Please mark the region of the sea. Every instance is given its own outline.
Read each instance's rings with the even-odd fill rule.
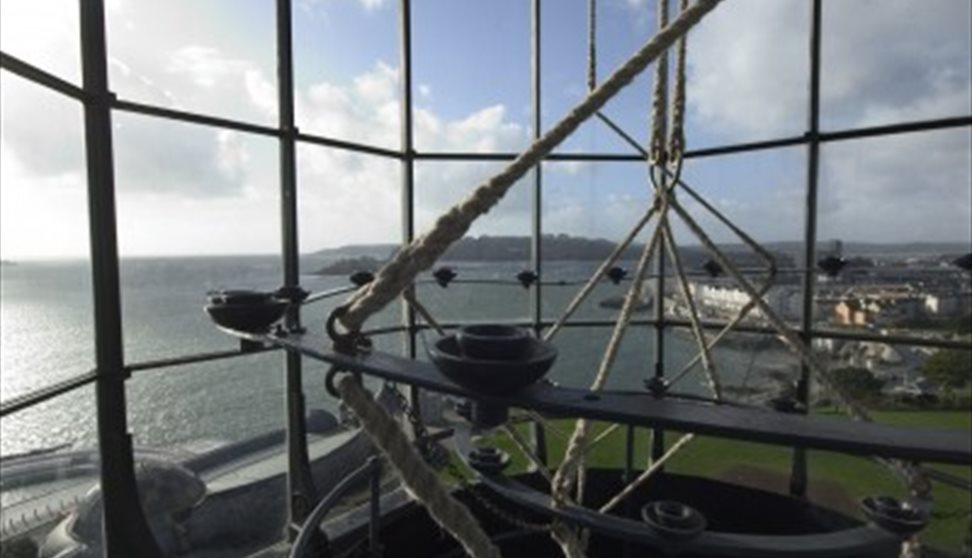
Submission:
[[[126,384],[128,422],[136,447],[172,452],[201,451],[284,427],[283,354],[276,351],[192,364],[136,370]],[[281,258],[273,256],[128,258],[122,259],[120,273],[125,362],[138,368],[158,360],[237,348],[237,341],[216,329],[203,310],[208,292],[220,289],[276,289],[282,282]],[[86,260],[64,261],[27,261],[4,265],[0,274],[0,318],[2,369],[0,373],[0,397],[5,402],[95,369],[90,265]],[[461,280],[489,280],[497,283],[454,283],[442,288],[426,276],[417,291],[420,300],[440,322],[511,322],[528,320],[531,315],[531,292],[516,282],[515,275],[525,267],[525,262],[459,263],[451,264]],[[0,419],[0,457],[50,449],[87,449],[97,445],[94,387],[89,385]],[[553,339],[560,353],[549,377],[560,384],[582,388],[592,381],[611,332],[611,327],[566,327]],[[655,332],[646,325],[628,329],[607,387],[640,391],[653,372]],[[792,367],[796,361],[782,349],[729,346],[715,350],[714,359],[726,385],[753,383],[761,370]],[[596,264],[588,262],[547,262],[541,300],[543,317],[557,319]],[[600,306],[602,300],[623,296],[630,282],[614,283],[601,282],[575,315],[574,320],[614,320],[619,310]],[[338,405],[324,390],[325,365],[304,358],[304,388],[308,407],[335,411]],[[664,338],[666,374],[676,374],[698,352],[694,341],[686,332],[669,331]],[[305,305],[302,315],[309,334],[324,337],[323,326],[330,311],[348,296],[344,294]],[[316,293],[349,285],[347,277],[306,274],[301,277],[302,287]],[[698,365],[676,386],[678,391],[705,395],[702,369]],[[401,322],[402,309],[397,302],[369,320],[369,326],[390,326]],[[378,350],[400,353],[406,349],[404,335],[393,333],[374,337]],[[419,336],[419,359],[437,336],[429,331]],[[301,266],[310,272],[327,262],[308,259]]]

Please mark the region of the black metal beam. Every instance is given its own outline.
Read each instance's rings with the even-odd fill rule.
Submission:
[[[296,148],[297,130],[295,124],[292,41],[292,17],[290,0],[276,0],[276,44],[278,87],[279,163],[281,233],[283,260],[283,282],[285,288],[298,288],[300,280],[298,230]],[[283,363],[286,397],[285,406],[287,462],[288,539],[294,541],[318,497],[310,466],[307,444],[307,431],[301,355],[288,351]],[[287,332],[302,332],[300,305],[290,305],[284,319]]]
[[[872,525],[853,527],[839,531],[786,535],[761,535],[704,530],[693,538],[675,541],[643,523],[625,516],[606,514],[572,503],[554,506],[549,495],[535,490],[520,482],[500,474],[483,474],[471,466],[469,457],[474,448],[469,427],[456,428],[455,442],[458,456],[477,476],[484,485],[520,507],[607,535],[623,541],[645,545],[659,550],[662,555],[722,556],[744,558],[817,558],[885,555],[900,548],[901,541],[899,537]]]
[[[101,485],[103,505],[103,547],[108,558],[139,556],[154,558],[162,555],[142,512],[135,477],[132,439],[127,428],[125,382],[128,376],[124,365],[113,160],[111,116],[111,95],[108,89],[108,64],[105,31],[105,16],[103,0],[85,0],[80,3],[80,19],[83,87],[86,92],[84,110],[88,208],[92,268],[96,366],[98,375],[96,386],[99,449],[101,460]]]
[[[531,267],[537,278],[530,288],[530,313],[533,329],[538,335],[541,329],[543,300],[543,257],[542,252],[543,214],[543,191],[542,164],[535,166],[533,173],[531,235]],[[541,137],[542,127],[542,106],[541,83],[542,53],[541,49],[542,13],[541,0],[531,0],[531,92],[532,138],[535,142]],[[530,428],[534,453],[540,463],[547,464],[547,447],[544,425],[535,421]]]
[[[561,387],[542,382],[505,396],[487,395],[468,390],[444,376],[433,364],[380,352],[352,355],[334,352],[328,341],[305,335],[258,335],[235,332],[239,337],[257,342],[271,343],[314,359],[334,365],[337,369],[370,375],[390,381],[413,385],[420,388],[500,405],[531,409],[554,416],[579,417],[652,428],[659,428],[776,445],[795,446],[854,454],[948,463],[972,464],[972,443],[966,431],[928,428],[911,428],[828,417],[812,417],[730,406],[662,398],[643,392],[598,392]]]
[[[116,110],[155,117],[180,122],[220,128],[267,136],[278,137],[282,134],[277,128],[226,118],[167,108],[119,99],[113,96],[111,106]]]
[[[80,101],[84,101],[86,97],[84,90],[65,80],[4,52],[0,52],[0,68],[6,70],[27,80],[73,98]]]
[[[414,185],[415,165],[413,114],[412,18],[411,0],[399,0],[399,27],[401,78],[400,100],[401,124],[402,174],[401,178],[402,222],[402,244],[407,247],[415,237],[415,189]],[[405,328],[404,350],[410,358],[417,358],[417,337],[418,329],[415,310],[409,305],[402,303],[402,318]],[[414,416],[421,417],[421,394],[416,386],[410,385],[408,389],[408,400]],[[410,420],[407,425],[409,435],[415,439],[420,433]],[[414,285],[408,287],[411,295],[416,296]]]
[[[69,379],[8,399],[0,404],[0,417],[28,408],[95,382],[99,376],[96,369]]]
[[[810,6],[809,51],[809,65],[810,71],[807,120],[807,148],[805,206],[804,251],[802,286],[802,309],[800,335],[801,341],[809,346],[812,342],[813,317],[816,272],[815,268],[816,256],[817,208],[820,143],[819,139],[821,58],[822,6],[820,0],[813,0]],[[794,448],[789,489],[792,495],[802,497],[807,493],[807,453],[801,448]],[[811,370],[805,362],[801,362],[800,377],[797,384],[796,398],[809,413]]]

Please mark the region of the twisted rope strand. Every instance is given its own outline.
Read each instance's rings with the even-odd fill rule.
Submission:
[[[653,205],[632,229],[624,239],[616,245],[612,252],[600,265],[571,301],[558,320],[546,332],[544,340],[549,341],[553,338],[593,290],[609,269],[621,256],[645,226],[649,223],[656,210]]]
[[[665,137],[667,121],[668,63],[668,52],[666,51],[658,60],[655,70],[654,86],[652,98],[651,122],[652,128],[650,144],[651,163],[663,165],[666,159],[665,154]],[[657,0],[657,25],[660,30],[668,24],[668,0]]]
[[[393,300],[422,271],[431,267],[450,245],[465,234],[474,220],[492,208],[514,184],[623,87],[629,83],[654,60],[719,4],[719,0],[699,0],[673,22],[658,33],[579,104],[572,109],[569,114],[517,157],[508,167],[479,186],[471,195],[440,217],[432,229],[398,252],[395,257],[380,270],[375,280],[357,291],[349,298],[347,311],[340,319],[341,324],[349,330],[358,331],[365,320]]]
[[[616,495],[598,510],[601,513],[607,513],[615,507],[653,475],[685,445],[695,437],[695,434],[690,433],[684,435],[669,448],[667,452],[652,463],[650,467],[643,472],[634,480],[625,487]]]
[[[691,324],[693,335],[699,345],[701,358],[706,376],[708,388],[717,401],[722,399],[722,389],[720,377],[711,358],[707,341],[700,321],[695,303],[681,259],[674,241],[671,228],[666,217],[661,223],[663,230],[663,240],[670,257],[674,264],[681,292],[689,308]]]
[[[337,382],[337,389],[344,403],[348,405],[359,419],[363,429],[399,472],[403,483],[427,510],[434,521],[447,531],[460,543],[467,554],[475,558],[501,558],[499,551],[468,509],[451,495],[437,475],[425,462],[405,435],[393,417],[373,400],[369,392],[362,387],[352,375],[346,375]]]

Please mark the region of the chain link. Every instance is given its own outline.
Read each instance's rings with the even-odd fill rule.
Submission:
[[[552,527],[553,523],[539,523],[531,522],[515,515],[503,509],[489,499],[485,496],[479,493],[478,486],[468,482],[465,477],[455,464],[451,460],[447,468],[447,472],[456,482],[461,488],[488,511],[500,519],[516,527],[526,530],[540,532],[549,532]]]
[[[426,428],[414,406],[410,403],[403,393],[395,387],[391,386],[391,390],[395,395],[402,410],[415,432],[415,443],[419,451],[427,462],[438,470],[445,469],[448,475],[468,494],[488,511],[500,519],[516,527],[526,530],[541,532],[549,532],[553,523],[534,523],[521,518],[501,508],[479,492],[477,486],[468,482],[457,466],[452,460],[448,450],[436,441],[430,439]]]

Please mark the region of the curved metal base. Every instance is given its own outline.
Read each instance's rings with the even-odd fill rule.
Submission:
[[[819,526],[794,526],[794,531],[805,531],[798,534],[748,534],[712,531],[705,531],[690,540],[674,541],[653,530],[642,522],[619,516],[602,514],[590,509],[575,505],[554,509],[550,496],[502,475],[486,475],[477,473],[483,484],[518,506],[584,527],[607,536],[669,552],[709,556],[756,557],[847,557],[895,555],[901,544],[901,539],[872,525],[861,525],[835,531],[805,532]],[[474,448],[468,424],[455,427],[455,445],[460,458],[469,466],[469,455]],[[753,505],[751,501],[742,501],[739,506]],[[718,499],[718,494],[710,494],[709,498]],[[782,500],[788,497],[772,495]]]

